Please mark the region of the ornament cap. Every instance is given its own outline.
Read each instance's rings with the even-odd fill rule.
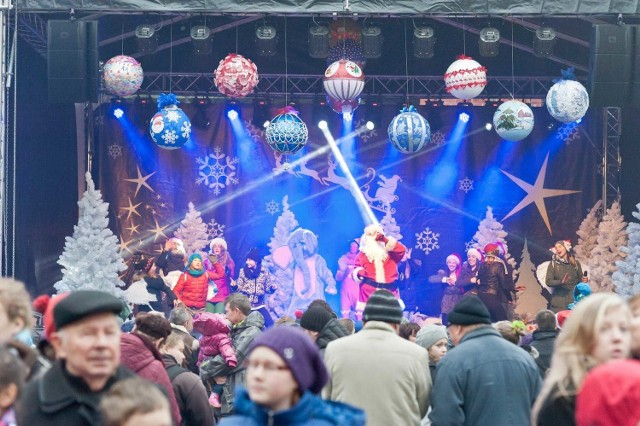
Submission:
[[[166,94],[163,93],[159,96],[158,101],[158,109],[160,110],[167,106],[174,105],[179,105],[180,103],[177,99],[176,95],[172,93]]]

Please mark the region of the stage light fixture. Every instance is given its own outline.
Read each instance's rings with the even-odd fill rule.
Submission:
[[[371,121],[367,121],[365,127],[366,125],[366,127],[369,131],[374,130],[375,126],[375,124]]]
[[[361,33],[361,41],[363,53],[363,57],[370,59],[376,59],[381,57],[383,39],[382,32],[381,28],[377,25],[371,25],[362,28]]]
[[[256,43],[257,51],[258,55],[263,56],[274,56],[276,53],[277,37],[277,33],[275,27],[268,25],[266,23],[256,28],[255,34],[256,36]]]
[[[231,120],[236,120],[238,117],[238,112],[234,109],[229,109],[231,110],[227,111],[227,117]]]
[[[459,114],[459,120],[463,122],[464,123],[468,123],[469,119],[470,119],[470,115],[468,113],[464,112],[463,112]]]
[[[497,56],[499,52],[500,36],[500,32],[498,29],[491,27],[485,27],[480,31],[479,48],[479,52],[481,56],[486,57],[493,57]]]
[[[485,129],[488,131],[491,131],[493,127],[492,123],[487,122],[485,125]]]
[[[429,27],[416,27],[414,30],[414,36],[413,40],[414,50],[414,57],[421,59],[428,59],[434,57],[434,48],[436,40],[433,28]]]
[[[135,32],[136,39],[139,52],[145,54],[150,54],[154,53],[157,49],[158,45],[157,34],[153,26],[148,24],[144,24],[136,27]]]
[[[326,121],[325,120],[321,120],[318,124],[318,128],[322,130],[326,130],[328,127],[328,125]]]
[[[550,27],[541,27],[536,30],[533,41],[533,47],[534,55],[538,57],[548,57],[553,55],[553,51],[556,40],[556,33],[554,29]]]
[[[197,55],[209,55],[212,51],[212,40],[210,28],[205,25],[196,25],[191,28],[190,33],[192,45],[193,52]]]
[[[323,25],[315,25],[309,28],[308,49],[309,56],[313,58],[327,58],[329,51],[329,45],[330,31],[328,27]]]
[[[118,119],[122,118],[124,114],[124,112],[122,108],[118,107],[113,110],[113,115]]]

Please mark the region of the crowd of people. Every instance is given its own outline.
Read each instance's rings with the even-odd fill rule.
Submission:
[[[374,224],[339,262],[337,281],[347,281],[344,303],[337,314],[324,299],[316,299],[294,317],[272,318],[265,299],[276,287],[256,250],[251,250],[237,276],[224,239],[214,239],[208,253],[184,253],[179,240],[171,239],[160,256],[140,261],[136,272],[155,296],[155,303],[127,309],[120,298],[90,289],[32,301],[23,284],[11,279],[0,279],[0,425],[354,425],[638,425],[640,417],[640,295],[626,301],[612,293],[591,294],[580,266],[565,242],[558,242],[545,282],[554,290],[548,309],[537,311],[533,327],[510,317],[509,305],[516,290],[497,243],[468,251],[466,262],[452,254],[446,258],[446,268],[424,280],[443,289],[442,316],[417,323],[408,321],[399,281],[412,273],[406,263],[411,252]],[[42,313],[43,333],[33,333],[32,306]]]

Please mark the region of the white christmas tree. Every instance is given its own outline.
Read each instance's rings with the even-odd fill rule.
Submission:
[[[578,237],[578,242],[574,248],[577,259],[584,265],[588,265],[590,261],[590,256],[592,251],[597,244],[597,230],[599,222],[599,214],[602,204],[602,200],[598,200],[594,206],[590,210],[585,218],[582,222],[577,232]]]
[[[385,215],[380,223],[383,229],[385,234],[394,238],[397,240],[401,240],[403,237],[400,232],[400,228],[397,224],[396,220],[391,214],[390,210],[387,210]]]
[[[119,288],[124,286],[118,275],[127,268],[118,250],[118,239],[108,227],[108,204],[102,200],[101,192],[95,189],[94,183],[88,171],[85,176],[87,184],[87,189],[78,203],[79,207],[79,218],[78,223],[74,228],[73,237],[66,237],[64,250],[57,263],[62,266],[63,278],[53,285],[59,293],[90,289],[102,291],[123,298],[123,290]]]
[[[616,201],[606,213],[598,226],[597,237],[597,244],[591,252],[589,265],[590,275],[590,283],[592,290],[598,292],[613,291],[613,286],[612,275],[617,269],[616,262],[622,260],[626,257],[626,253],[621,250],[622,247],[627,245],[627,240],[626,223],[623,219],[620,208],[620,204]]]
[[[503,228],[503,225],[494,218],[491,206],[487,206],[486,218],[479,222],[479,227],[472,240],[472,246],[482,251],[486,244],[497,242],[501,243],[504,249],[504,261],[511,266],[512,271],[512,277],[515,283],[518,273],[515,260],[510,254],[508,250],[508,246],[505,239],[508,234]]]
[[[209,236],[207,232],[207,224],[203,222],[200,211],[196,210],[194,204],[189,201],[188,210],[178,230],[175,231],[174,236],[182,240],[187,256],[200,251],[209,243]]]
[[[516,285],[526,288],[518,294],[515,311],[521,318],[526,319],[536,315],[539,310],[546,308],[547,304],[547,300],[542,294],[542,288],[538,282],[535,275],[536,267],[531,261],[526,238],[525,240],[518,272],[519,277]]]
[[[616,293],[626,298],[640,293],[640,224],[636,222],[631,222],[627,225],[628,245],[620,249],[628,256],[623,260],[616,261],[617,271],[612,274],[612,278],[615,288]],[[632,213],[635,218],[640,219],[640,204],[636,204],[637,211]]]

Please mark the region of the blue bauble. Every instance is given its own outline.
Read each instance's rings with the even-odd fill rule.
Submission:
[[[189,140],[191,132],[191,124],[189,119],[180,107],[177,106],[179,103],[173,94],[166,95],[162,94],[158,101],[159,111],[151,118],[149,131],[152,138],[157,145],[161,148],[170,150],[180,148]]]
[[[300,150],[308,142],[308,129],[304,122],[300,119],[295,111],[284,112],[276,116],[269,125],[266,130],[266,139],[273,150],[285,154],[293,154]]]
[[[493,125],[499,136],[508,141],[519,141],[525,138],[531,133],[534,126],[534,116],[530,107],[522,102],[515,100],[511,100],[505,102],[500,105],[494,114],[493,121]]]
[[[409,106],[402,109],[400,114],[394,117],[388,128],[389,139],[393,146],[401,152],[407,154],[411,154],[419,151],[427,144],[431,141],[430,126],[426,119],[419,114],[413,106]]]
[[[586,88],[580,83],[573,80],[561,80],[552,86],[547,95],[546,100],[546,104],[548,111],[553,118],[563,123],[570,123],[575,122],[582,118],[587,112],[589,105],[589,98]]]

